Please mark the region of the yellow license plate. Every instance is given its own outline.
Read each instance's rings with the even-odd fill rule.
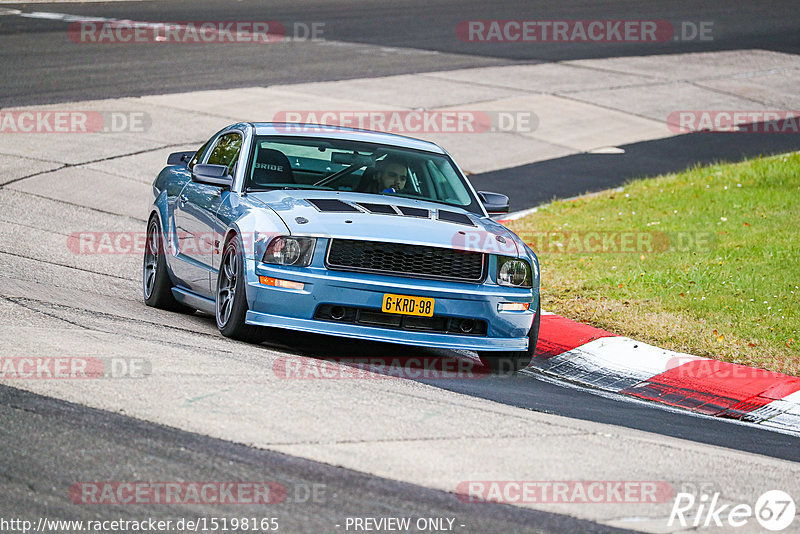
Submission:
[[[408,296],[392,294],[385,294],[383,297],[382,311],[384,312],[408,315],[432,317],[433,315],[435,299],[431,298]]]

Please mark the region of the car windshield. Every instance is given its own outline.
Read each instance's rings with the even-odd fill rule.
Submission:
[[[370,194],[380,194],[426,200],[461,207],[477,213],[481,212],[477,201],[471,193],[464,179],[447,156],[389,146],[343,140],[293,137],[257,137],[245,186],[247,190],[292,189],[311,189],[343,191]]]

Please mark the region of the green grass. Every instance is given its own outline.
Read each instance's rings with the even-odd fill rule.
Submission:
[[[572,201],[557,201],[509,225],[536,250],[541,263],[543,308],[647,342],[682,351],[798,375],[800,371],[800,153],[784,156],[760,158],[736,164],[698,167],[682,173],[631,182],[619,190],[605,192]],[[592,249],[604,239],[627,245],[625,253]]]

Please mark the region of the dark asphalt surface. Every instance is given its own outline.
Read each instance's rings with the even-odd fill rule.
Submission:
[[[614,425],[794,461],[800,461],[800,437],[774,432],[755,425],[745,425],[711,417],[688,416],[685,412],[665,408],[657,403],[641,402],[599,392],[590,388],[565,384],[542,376],[539,372],[534,371],[507,376],[486,374],[474,379],[436,380],[421,379],[417,381],[436,387],[517,407],[578,419]],[[306,334],[300,338],[288,331],[275,330],[267,344],[305,356],[341,360],[382,357],[388,359],[393,357],[406,358],[417,356],[422,359],[441,357],[445,359],[461,358],[450,352],[421,349],[413,350],[406,346],[350,340],[347,344],[337,343],[329,336]],[[450,362],[445,368],[457,368],[456,362]]]
[[[464,504],[453,494],[379,478],[278,453],[243,446],[45,397],[0,385],[0,478],[3,490],[0,499],[0,517],[31,520],[35,525],[40,517],[56,520],[120,519],[138,521],[150,518],[178,520],[204,518],[278,518],[279,532],[322,534],[344,532],[346,517],[453,518],[455,533],[627,532],[562,515],[528,510],[514,506],[491,503]],[[277,482],[286,488],[286,499],[283,503],[254,505],[176,504],[75,504],[69,492],[73,483],[102,482]]]
[[[216,0],[176,0],[169,2],[122,2],[75,4],[3,4],[0,8],[155,21],[223,20],[277,20],[284,24],[325,22],[324,38],[350,45],[299,42],[270,45],[93,45],[72,43],[67,36],[68,22],[0,16],[0,106],[35,105],[75,100],[340,79],[496,65],[619,56],[755,48],[800,54],[800,22],[795,1],[762,3],[739,0],[712,4],[685,0],[672,2],[582,1],[568,2],[407,0],[331,2],[325,0],[220,2]],[[271,515],[281,518],[282,532],[336,532],[335,524],[347,516],[455,517],[467,527],[462,532],[610,532],[614,530],[567,517],[499,505],[463,505],[451,494],[369,476],[268,451],[258,450],[0,386],[0,478],[3,488],[0,504],[3,515],[70,519]],[[512,193],[512,209],[522,209],[548,200],[618,185],[631,177],[683,169],[692,163],[725,160],[798,149],[797,135],[695,134],[625,146],[625,155],[577,155],[471,177],[478,188]],[[528,375],[468,381],[428,382],[434,386],[519,407],[642,430],[795,461],[800,460],[798,438],[708,418],[691,417],[646,404],[618,401]],[[267,480],[281,481],[291,490],[324,483],[326,499],[315,502],[288,502],[271,508],[180,506],[125,506],[96,508],[72,504],[67,492],[73,482],[90,480]],[[656,44],[488,44],[459,42],[454,27],[468,19],[532,19],[662,19],[670,21],[714,21],[716,38],[711,42],[668,42]],[[293,348],[297,353],[330,356],[330,339],[310,337],[307,346]],[[520,179],[534,177],[537,188],[515,188]]]
[[[569,387],[555,381],[544,380],[534,375],[518,374],[511,377],[489,377],[474,384],[469,384],[465,381],[440,381],[430,384],[445,389],[511,405],[583,420],[587,420],[635,429],[697,442],[794,461],[800,461],[800,439],[795,436],[781,434],[753,425],[743,425],[712,417],[690,417],[679,411],[668,410],[655,404],[627,401],[611,396],[599,396],[591,388]]]
[[[750,158],[800,150],[800,134],[699,132],[621,146],[624,154],[599,154],[583,153],[470,176],[470,180],[478,190],[498,192],[510,196],[511,210],[521,210],[548,202],[556,198],[566,198],[620,186],[633,179],[681,171],[698,164],[710,164],[720,162],[736,162]]]
[[[392,2],[303,0],[294,2],[243,0],[233,3],[214,0],[175,0],[168,2],[132,2],[41,4],[3,4],[0,8],[146,21],[280,21],[287,29],[299,24],[323,23],[322,37],[328,42],[301,42],[266,44],[77,44],[68,38],[69,21],[26,18],[12,15],[0,16],[0,107],[199,90],[345,79],[484,66],[622,56],[754,48],[800,54],[800,19],[793,1],[774,1],[767,4],[739,0],[711,5],[688,0],[665,3],[652,0],[636,2],[582,0],[567,2],[508,0],[488,3],[478,0],[465,0],[455,5],[449,0],[397,0]],[[689,135],[625,146],[625,155],[582,154],[472,176],[473,182],[482,189],[509,194],[513,211],[551,200],[616,186],[631,178],[681,170],[697,163],[738,160],[748,157],[800,149],[800,134],[731,134],[717,133]],[[458,22],[475,19],[552,19],[665,20],[678,27],[683,23],[713,22],[713,41],[672,41],[653,43],[480,43],[460,41],[456,33]],[[536,187],[519,188],[520,181],[536,183]]]
[[[44,104],[54,102],[198,90],[328,80],[506,64],[637,55],[755,48],[800,53],[800,22],[795,1],[778,0],[767,3],[736,0],[711,4],[694,0],[603,1],[585,0],[557,2],[510,0],[487,2],[480,0],[395,0],[391,2],[304,0],[290,2],[250,0],[223,3],[216,0],[175,0],[168,2],[132,2],[45,4],[2,4],[2,8],[148,21],[278,21],[289,29],[296,23],[324,23],[323,36],[325,40],[366,45],[363,49],[305,42],[263,45],[233,44],[77,44],[68,39],[68,22],[0,16],[0,106]],[[664,20],[672,24],[709,22],[713,24],[713,41],[672,41],[653,43],[481,43],[460,41],[455,30],[460,21],[488,19],[589,20]],[[386,47],[411,48],[427,52],[423,54],[391,50]]]

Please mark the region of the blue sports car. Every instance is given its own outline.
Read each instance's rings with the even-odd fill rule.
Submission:
[[[214,315],[222,335],[248,341],[261,341],[268,327],[417,346],[474,350],[491,369],[518,369],[529,364],[537,342],[540,316],[538,259],[519,237],[489,216],[508,211],[508,198],[497,193],[477,192],[444,149],[433,143],[391,134],[337,127],[275,123],[237,123],[218,132],[197,151],[174,153],[154,182],[143,265],[143,292],[146,305],[179,311],[201,310]]]

